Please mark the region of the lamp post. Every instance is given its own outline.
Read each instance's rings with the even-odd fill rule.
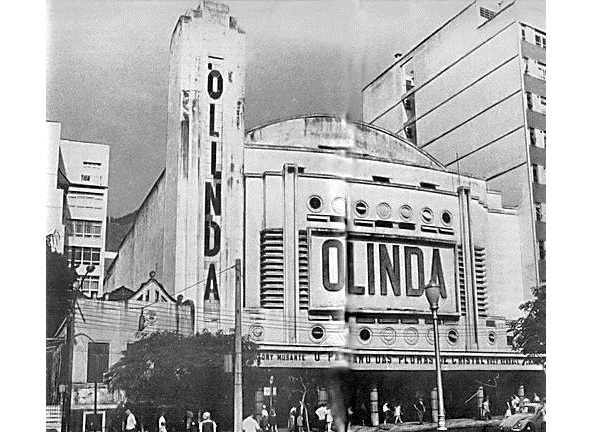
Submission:
[[[269,409],[272,409],[273,405],[273,392],[274,376],[270,376],[269,380],[270,388],[270,396]]]
[[[438,431],[446,431],[445,414],[441,370],[441,361],[439,341],[438,316],[437,312],[439,308],[440,289],[439,284],[431,281],[425,287],[425,293],[431,309],[433,320],[434,342],[436,373],[438,404],[439,413],[438,416]]]

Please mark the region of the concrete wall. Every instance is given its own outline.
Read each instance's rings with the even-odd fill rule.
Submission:
[[[165,223],[165,188],[164,173],[159,178],[138,211],[136,220],[120,246],[117,257],[113,262],[106,275],[105,292],[111,291],[123,285],[130,289],[135,290],[147,279],[150,271],[155,271],[157,276],[161,281],[165,274],[163,264],[163,256],[168,255],[163,248]],[[172,293],[172,287],[165,284],[166,289]]]

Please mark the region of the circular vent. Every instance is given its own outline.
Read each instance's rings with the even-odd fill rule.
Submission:
[[[421,215],[423,222],[427,224],[431,224],[432,223],[434,219],[434,215],[432,210],[428,208],[424,208],[421,213]]]
[[[315,325],[311,330],[311,338],[315,341],[319,342],[323,340],[325,335],[325,331],[323,327],[319,325]]]
[[[308,206],[312,211],[316,212],[320,212],[323,208],[323,202],[321,197],[317,195],[314,195],[309,198],[308,202]]]
[[[355,204],[354,208],[355,212],[359,217],[363,217],[367,215],[368,209],[368,205],[363,201],[357,201]]]
[[[372,334],[371,330],[367,328],[364,328],[359,331],[359,338],[363,343],[367,343],[371,340]]]

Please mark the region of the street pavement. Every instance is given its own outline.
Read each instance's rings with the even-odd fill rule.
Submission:
[[[393,424],[381,425],[377,427],[365,426],[355,426],[350,428],[350,432],[400,432],[435,431],[438,425],[434,423],[428,423],[420,424],[417,422],[405,422],[401,424]],[[470,432],[490,432],[496,430],[501,421],[501,417],[490,420],[456,419],[446,419],[446,427],[451,430]]]

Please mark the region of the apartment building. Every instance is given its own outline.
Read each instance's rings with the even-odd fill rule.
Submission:
[[[80,290],[88,297],[94,297],[103,293],[102,283],[104,267],[108,189],[109,145],[61,139],[61,123],[47,122],[48,133],[49,165],[55,167],[48,170],[47,233],[52,234],[53,242],[55,251],[65,254],[70,266],[75,267],[81,278]]]
[[[527,1],[497,2],[477,0],[473,2],[399,58],[363,89],[363,121],[393,131],[436,158],[448,169],[458,174],[473,176],[486,181],[490,188],[501,192],[503,205],[513,207],[518,211],[520,222],[520,244],[523,266],[523,285],[526,289],[545,281],[546,241],[546,49],[545,14],[543,2]]]

